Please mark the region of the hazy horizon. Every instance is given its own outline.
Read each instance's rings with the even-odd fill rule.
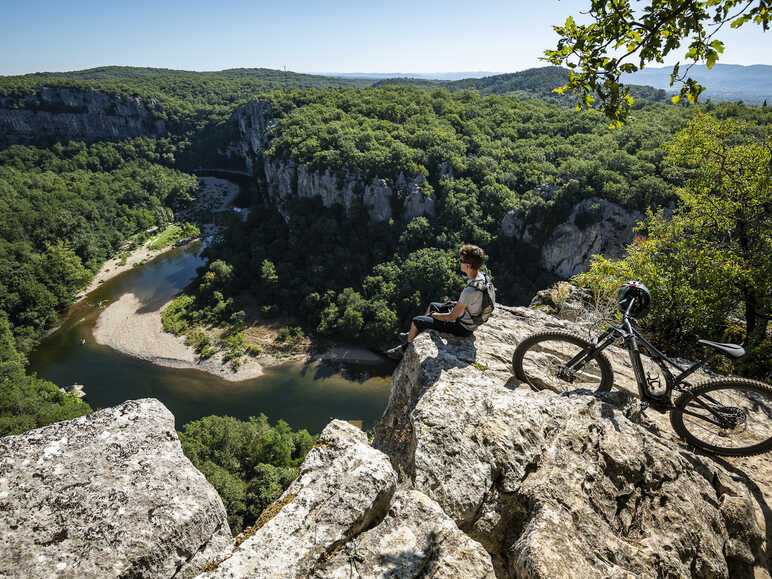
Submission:
[[[327,70],[343,74],[433,74],[445,72],[514,72],[547,65],[538,59],[558,42],[552,26],[562,24],[569,15],[581,23],[590,0],[556,0],[536,5],[530,2],[494,0],[472,6],[458,0],[415,2],[405,1],[362,3],[346,0],[320,4],[289,0],[257,3],[240,0],[220,4],[210,0],[171,0],[161,3],[142,0],[120,5],[93,0],[74,0],[66,4],[31,0],[24,3],[7,3],[0,25],[0,74],[5,76],[42,72],[63,72],[115,65],[202,71],[213,71],[234,68],[264,68],[320,74]],[[737,31],[724,27],[718,36],[727,46],[720,62],[744,64],[772,64],[772,51],[758,50],[769,42],[760,28],[750,22]],[[683,56],[683,51],[661,65],[670,65]]]

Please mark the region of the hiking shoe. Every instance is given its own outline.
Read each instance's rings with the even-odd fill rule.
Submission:
[[[404,353],[404,345],[399,345],[388,350],[383,354],[387,357],[394,360],[399,360],[403,357]]]
[[[399,333],[399,338],[402,345],[403,343],[403,345],[408,343],[408,332],[401,332],[403,333]]]

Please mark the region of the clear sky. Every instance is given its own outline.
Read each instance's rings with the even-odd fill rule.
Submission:
[[[45,71],[69,71],[107,65],[145,66],[192,70],[215,70],[240,67],[283,68],[299,72],[431,72],[482,71],[511,72],[547,64],[538,60],[545,49],[554,47],[557,38],[551,27],[589,7],[589,0],[479,0],[389,0],[282,0],[153,0],[49,0],[0,0],[0,75]],[[740,30],[721,32],[727,48],[720,62],[730,64],[772,64],[772,32],[765,34],[751,23]]]

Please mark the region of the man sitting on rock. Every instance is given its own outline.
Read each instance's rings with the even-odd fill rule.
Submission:
[[[399,334],[403,343],[385,352],[389,358],[400,359],[409,343],[413,341],[419,332],[428,328],[460,336],[469,336],[481,324],[487,320],[493,308],[495,297],[495,290],[487,275],[479,271],[485,260],[485,254],[480,247],[473,245],[464,245],[459,249],[460,269],[467,277],[467,283],[457,302],[431,302],[424,315],[413,317],[409,332]]]

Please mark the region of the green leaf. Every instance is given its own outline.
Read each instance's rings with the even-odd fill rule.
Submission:
[[[673,104],[677,104],[680,102],[681,96],[679,95],[673,95],[675,96],[671,97],[671,100]]]

